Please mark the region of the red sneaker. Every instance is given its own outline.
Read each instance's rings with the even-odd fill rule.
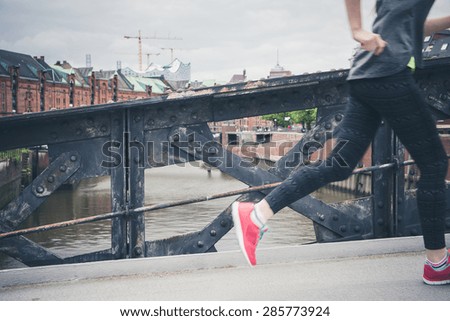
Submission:
[[[263,234],[269,229],[265,226],[261,228],[254,224],[250,217],[251,214],[254,210],[254,204],[246,202],[235,202],[232,206],[232,213],[234,224],[235,229],[240,247],[248,263],[252,266],[256,266],[256,247]]]
[[[423,280],[426,284],[431,285],[437,285],[450,284],[450,256],[448,251],[447,254],[447,261],[442,264],[442,265],[438,267],[433,267],[427,260],[424,266]]]

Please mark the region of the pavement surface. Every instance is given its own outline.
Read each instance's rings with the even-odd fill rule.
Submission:
[[[174,300],[191,301],[317,301],[360,301],[400,300],[409,301],[450,301],[450,285],[440,286],[427,286],[421,280],[424,258],[422,237],[403,238],[356,241],[263,249],[257,250],[258,266],[252,268],[247,265],[241,253],[236,251],[191,255],[89,263],[7,270],[0,271],[0,300],[31,301],[70,301],[109,301],[113,300],[126,301],[170,301]],[[446,235],[449,245],[450,235]]]

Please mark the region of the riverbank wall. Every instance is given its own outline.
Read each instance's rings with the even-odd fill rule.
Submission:
[[[30,184],[32,180],[42,172],[49,165],[48,152],[46,149],[35,149],[31,150],[25,149],[10,151],[3,153],[0,159],[0,209],[6,206],[11,201],[17,197],[24,188]]]

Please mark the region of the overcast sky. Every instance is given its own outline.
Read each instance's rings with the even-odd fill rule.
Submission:
[[[355,45],[349,34],[343,0],[162,0],[0,0],[0,49],[20,52],[36,56],[45,56],[48,63],[53,64],[58,60],[67,60],[75,67],[86,66],[86,54],[91,54],[94,69],[115,69],[117,60],[121,60],[123,69],[126,65],[138,71],[138,41],[134,39],[125,39],[123,35],[136,36],[141,29],[143,37],[177,37],[183,40],[165,40],[143,39],[143,64],[147,63],[146,53],[160,54],[150,56],[150,60],[161,65],[168,64],[171,59],[171,52],[160,48],[176,48],[173,55],[182,61],[191,63],[192,80],[214,79],[218,81],[228,81],[232,75],[246,70],[249,79],[265,78],[276,64],[278,48],[280,65],[296,74],[349,67],[348,61]],[[431,16],[450,14],[450,0],[436,0]],[[364,7],[363,18],[368,26],[373,19],[374,0],[362,0]]]

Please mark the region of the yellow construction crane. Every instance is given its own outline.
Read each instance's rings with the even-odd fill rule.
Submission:
[[[157,36],[149,37],[142,37],[141,32],[141,30],[138,31],[138,36],[124,36],[125,39],[138,39],[139,53],[138,51],[139,63],[139,70],[142,71],[142,39],[149,39],[168,40],[182,40],[182,38],[174,37],[155,37]]]

